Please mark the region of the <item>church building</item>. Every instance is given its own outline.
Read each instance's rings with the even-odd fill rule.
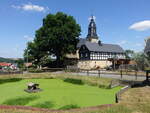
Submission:
[[[93,17],[93,15],[90,20],[90,22],[88,28],[88,33],[86,38],[80,38],[80,40],[77,46],[78,50],[77,52],[78,60],[78,65],[77,63],[78,68],[83,69],[89,69],[104,68],[109,66],[112,65],[112,61],[108,59],[125,59],[125,55],[124,51],[119,45],[113,44],[106,44],[101,42],[103,41],[99,40],[99,36],[97,34],[97,30],[95,21]]]

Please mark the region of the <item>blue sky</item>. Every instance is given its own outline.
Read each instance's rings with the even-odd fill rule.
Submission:
[[[23,53],[26,46],[26,43],[34,38],[35,32],[42,24],[42,19],[49,13],[55,13],[61,11],[70,15],[74,16],[78,24],[80,24],[82,31],[80,37],[86,37],[87,33],[87,28],[89,23],[88,19],[92,14],[96,17],[97,33],[99,35],[100,39],[103,43],[112,43],[121,45],[125,49],[131,49],[137,51],[142,51],[144,47],[144,39],[150,36],[150,12],[149,14],[150,9],[149,4],[150,4],[150,0],[0,0],[0,57],[10,57],[12,58],[23,57]]]

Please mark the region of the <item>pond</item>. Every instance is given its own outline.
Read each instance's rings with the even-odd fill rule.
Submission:
[[[105,104],[111,104],[115,103],[115,93],[119,91],[121,88],[122,87],[118,87],[111,89],[105,89],[99,88],[95,86],[91,86],[84,84],[85,85],[80,85],[69,83],[59,79],[23,79],[12,82],[8,82],[1,84],[0,85],[0,95],[1,99],[0,100],[0,104],[7,105],[17,105],[30,106],[44,108],[61,109],[78,108],[92,106],[100,105]],[[40,88],[42,89],[42,91],[37,93],[28,93],[23,90],[27,88],[27,84],[30,82],[38,83]]]

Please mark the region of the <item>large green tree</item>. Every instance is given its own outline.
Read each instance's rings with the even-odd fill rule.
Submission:
[[[126,50],[125,51],[125,55],[127,59],[133,59],[134,53],[136,53],[132,50],[128,50],[130,49]]]
[[[49,14],[43,19],[43,23],[42,27],[37,30],[36,33],[34,41],[29,43],[27,48],[25,51],[25,56],[27,56],[27,52],[30,59],[38,64],[41,62],[40,60],[47,55],[55,55],[56,57],[57,66],[61,66],[62,63],[63,65],[63,59],[64,59],[66,54],[71,53],[75,53],[76,51],[76,46],[78,42],[78,38],[80,34],[81,30],[80,26],[76,23],[75,19],[71,16],[68,15],[61,12],[59,12],[55,14]]]

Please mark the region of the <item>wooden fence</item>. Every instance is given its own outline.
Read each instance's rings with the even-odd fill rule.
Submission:
[[[4,75],[15,74],[23,74],[23,71],[0,71],[0,75]]]
[[[79,73],[86,73],[87,76],[91,75],[89,74],[94,74],[98,76],[99,77],[101,77],[102,74],[105,74],[116,75],[120,76],[120,79],[123,79],[124,76],[133,76],[135,79],[136,81],[138,77],[145,77],[146,76],[145,72],[132,71],[128,71],[128,72],[125,70],[112,71],[108,71],[104,70],[100,69],[102,70],[78,70]]]

